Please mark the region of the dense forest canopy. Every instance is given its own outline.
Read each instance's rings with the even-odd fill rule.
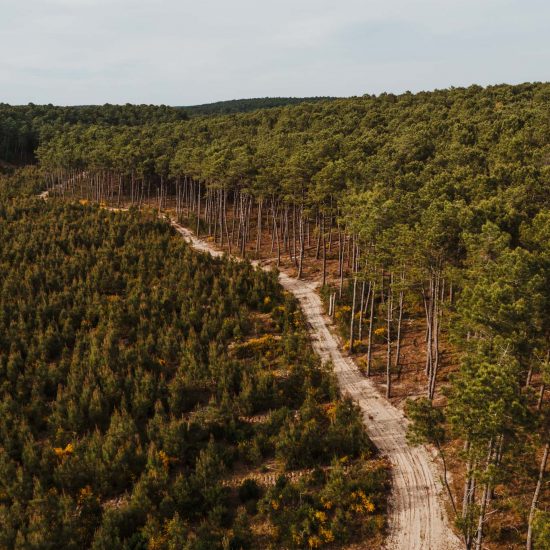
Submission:
[[[182,121],[160,119],[137,125],[74,124],[46,130],[36,151],[41,177],[53,194],[106,204],[175,209],[179,219],[210,235],[218,245],[240,253],[260,255],[268,237],[278,265],[288,261],[300,278],[315,261],[321,262],[323,291],[332,314],[346,333],[350,354],[365,346],[365,373],[379,369],[371,350],[377,342],[385,348],[386,396],[392,398],[392,384],[401,374],[400,353],[406,317],[424,321],[422,369],[425,373],[425,398],[409,403],[408,414],[414,420],[411,441],[433,443],[443,461],[451,451],[465,481],[462,488],[447,486],[457,527],[467,548],[481,549],[483,544],[523,544],[525,538],[545,549],[550,520],[550,492],[544,481],[550,441],[549,364],[550,317],[550,83],[465,88],[321,101],[228,115],[198,116]],[[443,389],[441,385],[444,340],[451,347],[455,370]],[[326,268],[331,259],[337,263],[336,275]],[[506,510],[511,524],[498,520]]]
[[[0,160],[19,164],[34,160],[34,152],[41,139],[47,139],[51,132],[72,125],[140,126],[155,123],[185,121],[190,116],[215,115],[246,112],[290,105],[295,105],[305,102],[316,102],[333,99],[326,97],[300,98],[284,98],[259,98],[224,101],[207,104],[182,107],[147,105],[114,105],[110,104],[100,105],[67,106],[39,105],[32,104],[16,106],[0,103]]]

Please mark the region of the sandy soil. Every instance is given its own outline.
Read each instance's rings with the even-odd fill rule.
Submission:
[[[348,394],[358,403],[363,412],[365,425],[372,441],[383,454],[387,456],[392,465],[393,488],[389,516],[389,534],[386,544],[387,550],[442,550],[459,548],[460,544],[450,527],[441,497],[441,487],[437,468],[424,447],[411,448],[406,439],[407,422],[402,412],[382,397],[372,383],[361,374],[352,359],[341,353],[337,338],[329,328],[330,319],[324,315],[321,301],[317,291],[317,284],[292,278],[281,272],[280,281],[284,288],[295,295],[300,303],[308,325],[314,349],[324,361],[331,361],[343,393]],[[176,230],[196,249],[217,256],[224,255],[208,242],[198,238],[189,230],[171,220]]]

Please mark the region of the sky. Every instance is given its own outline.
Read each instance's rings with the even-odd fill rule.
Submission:
[[[550,80],[550,0],[255,0],[0,0],[0,102],[23,104],[30,102],[66,105],[116,103],[144,103],[190,105],[237,98],[289,96],[347,96],[423,90],[461,86]]]

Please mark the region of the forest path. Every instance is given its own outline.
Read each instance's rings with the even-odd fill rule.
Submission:
[[[341,352],[336,337],[329,328],[330,320],[324,315],[321,300],[317,291],[318,284],[292,278],[281,271],[279,279],[283,287],[298,299],[306,319],[314,350],[324,362],[332,361],[342,393],[350,395],[360,406],[367,431],[374,444],[391,461],[393,486],[389,514],[389,534],[386,543],[386,550],[453,550],[461,547],[449,524],[441,496],[441,487],[436,466],[424,447],[411,447],[406,440],[407,421],[402,412],[382,397],[371,381],[363,376],[352,359]],[[171,225],[197,250],[216,256],[223,256],[222,252],[206,241],[197,237],[192,231],[171,220]]]

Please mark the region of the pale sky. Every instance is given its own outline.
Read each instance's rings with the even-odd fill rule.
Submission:
[[[0,102],[23,104],[28,102],[61,104],[146,103],[189,105],[225,99],[273,96],[346,96],[388,92],[418,91],[462,85],[550,81],[550,0],[271,0],[0,0]]]

